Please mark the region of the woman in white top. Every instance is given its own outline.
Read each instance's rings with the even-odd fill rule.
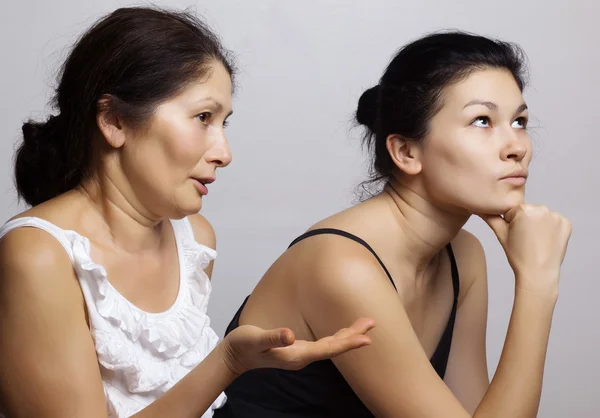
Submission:
[[[215,249],[215,235],[208,221],[198,214],[217,169],[228,165],[231,157],[224,132],[225,121],[231,113],[232,64],[216,36],[190,14],[145,8],[126,8],[105,16],[80,38],[64,64],[53,103],[58,113],[43,124],[31,121],[23,125],[23,141],[16,155],[15,174],[18,193],[32,208],[10,220],[0,230],[0,410],[6,417],[208,417],[227,400],[222,392],[242,371],[265,367],[299,369],[310,362],[331,357],[371,343],[365,333],[374,326],[372,319],[357,319],[351,327],[316,342],[296,341],[290,329],[263,330],[252,326],[241,327],[219,343],[206,314]]]

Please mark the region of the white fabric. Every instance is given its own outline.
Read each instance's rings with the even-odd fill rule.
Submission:
[[[138,412],[167,391],[207,356],[218,343],[218,337],[210,326],[210,320],[206,313],[212,284],[203,270],[216,256],[216,251],[196,242],[188,219],[171,221],[176,238],[180,269],[180,287],[176,301],[167,311],[155,314],[142,311],[127,300],[108,282],[106,270],[91,259],[89,240],[74,231],[62,229],[40,218],[28,217],[10,221],[0,228],[0,238],[13,229],[23,227],[35,227],[46,231],[56,238],[66,250],[72,262],[86,301],[91,330],[101,371],[109,417],[128,417]],[[227,400],[223,392],[202,418],[213,417],[213,410],[222,406]]]

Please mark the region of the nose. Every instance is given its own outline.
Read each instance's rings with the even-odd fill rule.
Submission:
[[[230,149],[225,135],[222,130],[216,139],[213,146],[206,154],[207,162],[215,164],[218,167],[225,167],[231,163],[232,157]]]
[[[524,159],[527,154],[528,150],[528,137],[523,137],[523,133],[519,134],[515,132],[511,128],[511,130],[503,148],[501,154],[502,160],[511,160],[520,161]]]

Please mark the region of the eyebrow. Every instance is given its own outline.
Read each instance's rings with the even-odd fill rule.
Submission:
[[[521,113],[526,110],[528,109],[528,108],[527,104],[523,103],[517,108],[516,113],[517,114]]]
[[[473,100],[465,105],[464,108],[466,108],[470,106],[478,105],[482,105],[486,107],[491,110],[497,110],[497,106],[495,103],[487,101],[475,100]]]
[[[498,109],[498,107],[495,103],[488,101],[477,100],[473,100],[465,105],[464,108],[466,108],[470,106],[478,105],[482,105],[488,108],[489,109],[494,111]],[[523,103],[517,109],[515,113],[519,114],[528,109],[528,108],[527,104]]]
[[[224,111],[224,106],[220,103],[211,97],[210,97],[203,99],[199,102],[209,101],[213,103],[216,109],[217,113],[220,113]],[[233,113],[233,111],[230,111],[226,116],[226,118],[230,117]]]

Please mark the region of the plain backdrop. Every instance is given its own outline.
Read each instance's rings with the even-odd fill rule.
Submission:
[[[221,172],[204,203],[203,212],[217,231],[219,256],[214,271],[214,290],[209,310],[214,328],[221,335],[236,309],[270,265],[296,236],[320,219],[354,203],[356,187],[365,176],[366,159],[360,149],[360,133],[350,122],[361,91],[375,84],[394,52],[407,42],[435,29],[461,29],[516,42],[524,48],[530,60],[531,83],[525,94],[531,112],[535,152],[528,189],[528,202],[544,204],[566,215],[573,223],[573,234],[563,269],[559,302],[556,309],[549,348],[540,418],[600,417],[600,399],[598,350],[600,346],[598,259],[600,224],[597,216],[599,167],[600,32],[597,19],[600,8],[598,0],[549,1],[533,0],[486,2],[472,0],[370,1],[296,0],[227,0],[185,1],[173,0],[156,3],[174,7],[193,7],[221,36],[226,46],[235,52],[240,71],[238,88],[228,134],[234,162]],[[0,93],[0,222],[20,212],[12,180],[12,155],[24,119],[45,117],[57,69],[75,38],[101,15],[131,3],[126,1],[40,0],[3,1],[0,16]],[[487,251],[490,301],[489,306],[488,347],[490,375],[496,370],[512,306],[513,276],[499,244],[483,222],[473,218],[466,226],[479,237]]]

